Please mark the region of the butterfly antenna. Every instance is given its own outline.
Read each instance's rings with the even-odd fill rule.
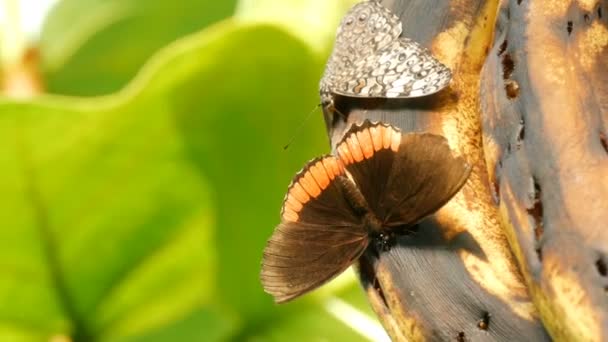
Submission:
[[[347,118],[347,116],[340,111],[334,106],[333,108],[333,112],[334,112],[340,115],[345,122],[346,122]]]
[[[321,105],[322,104],[317,104],[309,113],[296,130],[294,134],[286,145],[283,146],[284,151],[285,150],[290,146],[297,136],[301,131],[304,126],[308,121],[312,115]]]

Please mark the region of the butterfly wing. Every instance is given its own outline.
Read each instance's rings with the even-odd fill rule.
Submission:
[[[454,157],[446,139],[438,135],[427,133],[403,135],[397,155],[398,162],[394,163],[387,188],[391,190],[386,194],[384,203],[386,212],[380,218],[389,226],[409,225],[416,222],[439,209],[453,197],[464,185],[469,176],[471,169],[468,163],[461,157]]]
[[[387,226],[411,225],[442,207],[465,183],[470,171],[468,164],[460,157],[454,157],[445,138],[430,133],[418,133],[402,134],[397,128],[379,123],[373,124],[366,120],[361,126],[355,126],[350,129],[336,148],[340,159],[367,201],[368,205],[378,218]]]
[[[394,41],[383,49],[367,56],[354,64],[349,73],[345,73],[335,78],[333,92],[337,94],[354,97],[366,97],[407,98],[425,96],[435,93],[444,88],[448,85],[452,77],[451,72],[446,66],[433,57],[429,51],[414,41],[406,38],[401,38]]]
[[[338,159],[332,155],[312,160],[296,175],[285,198],[281,215],[281,222],[272,235],[265,248],[262,264],[261,281],[265,291],[273,296],[277,303],[289,301],[323,284],[346,269],[356,259],[362,254],[368,244],[368,235],[362,224],[361,218],[355,214],[345,198],[342,182],[346,181],[344,168]]]
[[[356,62],[385,48],[398,38],[402,31],[402,25],[398,17],[389,10],[375,1],[365,1],[357,4],[348,11],[338,28],[334,48],[327,64],[324,76],[321,81],[321,88],[334,89],[337,81],[351,74]]]

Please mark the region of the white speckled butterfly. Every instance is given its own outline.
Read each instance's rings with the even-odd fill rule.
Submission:
[[[407,98],[425,96],[438,92],[449,84],[452,75],[450,70],[431,55],[429,51],[414,41],[400,36],[402,29],[402,24],[396,15],[376,1],[372,0],[356,4],[344,17],[338,29],[334,48],[320,83],[321,104],[333,112],[334,94],[355,97]]]

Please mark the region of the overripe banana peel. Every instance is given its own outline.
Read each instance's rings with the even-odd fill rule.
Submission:
[[[555,340],[574,341],[599,341],[608,339],[608,231],[605,226],[608,222],[608,147],[606,136],[608,129],[608,21],[603,12],[608,10],[607,1],[552,1],[550,5],[539,1],[512,1],[502,3],[492,50],[488,54],[481,76],[481,116],[484,156],[501,222],[520,266],[530,293],[546,327]]]
[[[463,189],[438,212],[419,223],[415,233],[399,237],[395,247],[378,255],[367,253],[361,258],[358,266],[360,277],[372,305],[393,340],[524,341],[566,340],[597,341],[607,338],[608,231],[602,229],[608,220],[608,75],[607,3],[594,1],[548,1],[530,0],[494,1],[384,0],[382,4],[401,17],[404,35],[425,45],[442,62],[452,69],[454,77],[449,88],[433,96],[410,99],[371,99],[336,97],[336,107],[343,113],[328,123],[330,138],[333,146],[350,125],[368,119],[392,124],[404,131],[425,131],[445,136],[456,153],[464,156],[472,166],[472,173]]]

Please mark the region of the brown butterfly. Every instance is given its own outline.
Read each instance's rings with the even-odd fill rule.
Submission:
[[[272,295],[277,303],[286,302],[318,287],[348,268],[364,251],[374,238],[382,239],[415,224],[421,219],[442,207],[464,184],[471,170],[463,158],[453,156],[445,138],[430,133],[416,133],[402,134],[397,128],[380,123],[372,123],[366,120],[361,126],[353,125],[336,148],[337,155],[326,155],[312,160],[297,174],[289,187],[281,212],[281,221],[265,247],[261,273],[261,281],[266,292]]]

